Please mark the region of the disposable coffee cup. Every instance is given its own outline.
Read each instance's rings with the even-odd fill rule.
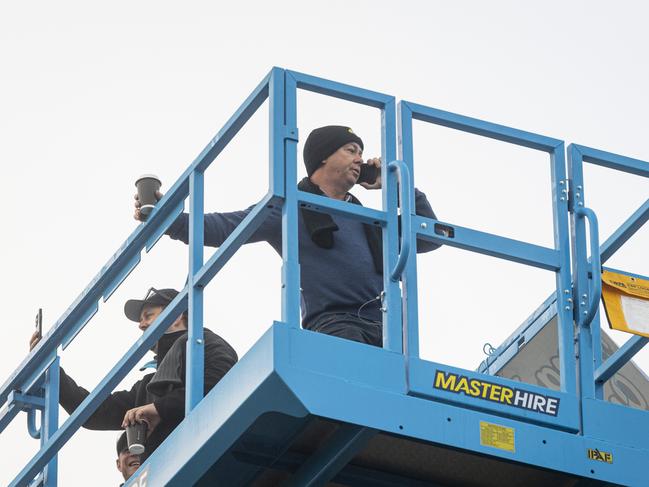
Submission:
[[[138,455],[142,454],[145,450],[145,443],[147,427],[147,422],[141,422],[126,427],[127,443],[130,453]]]
[[[142,220],[146,220],[157,202],[156,192],[161,188],[161,180],[156,176],[152,174],[145,174],[138,178],[135,183],[137,190],[139,200],[141,204],[140,208],[140,212]]]

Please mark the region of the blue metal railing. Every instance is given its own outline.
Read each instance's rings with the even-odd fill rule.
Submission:
[[[599,249],[599,230],[597,218],[595,214],[590,208],[579,207],[574,210],[577,218],[586,218],[589,222],[590,248],[593,249],[590,264],[590,275],[592,278],[591,294],[586,304],[581,305],[587,308],[582,310],[577,321],[580,326],[589,326],[598,310],[602,291],[602,283],[599,277],[601,274],[601,265]],[[578,286],[578,288],[582,288],[586,286]]]
[[[413,217],[413,231],[416,237],[422,237],[434,242],[480,253],[552,271],[556,274],[556,294],[561,302],[559,310],[559,349],[561,369],[561,391],[567,395],[563,397],[562,414],[547,423],[574,430],[578,430],[578,403],[574,399],[577,393],[576,376],[576,361],[573,353],[572,312],[571,301],[564,291],[571,289],[571,280],[567,184],[563,141],[408,102],[404,101],[399,103],[400,139],[400,156],[411,169],[414,161],[413,119],[545,152],[550,156],[551,184],[549,196],[553,201],[554,249],[544,247],[421,217]],[[412,361],[419,360],[419,337],[416,300],[410,299],[406,314],[407,352]],[[416,288],[417,274],[415,258],[410,260],[404,281],[409,293]],[[426,394],[425,390],[412,386],[412,392],[416,394]],[[411,384],[423,383],[410,375]],[[431,373],[427,368],[419,368],[420,373]],[[411,374],[416,372],[417,368],[411,366]],[[494,410],[502,411],[502,407],[494,406]],[[461,403],[465,398],[458,398]]]
[[[568,168],[573,187],[571,204],[574,209],[573,271],[576,276],[575,302],[579,302],[579,355],[585,359],[580,361],[580,374],[582,397],[603,398],[603,384],[609,379],[647,343],[647,339],[640,336],[633,336],[614,354],[602,364],[599,312],[599,296],[601,296],[601,266],[617,252],[649,219],[649,198],[600,246],[597,237],[597,220],[593,211],[585,207],[584,178],[583,172],[584,162],[639,176],[649,178],[649,163],[639,160],[572,143],[568,148]],[[590,260],[587,249],[584,216],[589,219],[590,240]]]
[[[299,88],[379,108],[382,120],[382,161],[395,159],[394,97],[278,68],[269,73],[159,202],[145,224],[138,227],[0,389],[0,406],[8,401],[11,405],[0,419],[0,432],[15,417],[28,399],[43,409],[39,396],[45,374],[48,391],[55,382],[48,377],[58,376],[58,346],[67,347],[97,311],[99,298],[107,300],[138,263],[142,249],[150,250],[182,211],[185,197],[190,199],[189,272],[187,285],[143,335],[126,353],[59,429],[52,411],[58,412],[58,406],[49,408],[43,428],[42,447],[10,485],[23,485],[36,477],[50,461],[44,485],[56,485],[56,453],[160,337],[179,313],[188,310],[188,318],[186,415],[203,397],[203,289],[243,243],[247,241],[271,210],[278,205],[282,207],[283,257],[282,282],[282,319],[288,326],[299,327],[299,259],[297,243],[297,204],[311,205],[314,210],[347,214],[351,217],[381,225],[384,229],[384,244],[390,245],[398,239],[396,181],[386,177],[383,190],[384,212],[336,202],[297,190],[297,132],[296,95]],[[270,101],[270,122],[269,191],[207,262],[203,259],[204,172],[266,99]],[[400,290],[397,282],[391,282],[386,275],[387,300],[392,304],[386,318],[385,346],[400,352]],[[393,267],[396,263],[396,253],[384,252],[384,264]],[[25,392],[20,403],[17,391]]]
[[[401,233],[401,244],[397,262],[390,275],[391,281],[399,281],[411,252],[411,244],[412,238],[411,223],[412,217],[410,190],[412,184],[408,167],[403,161],[393,161],[388,166],[389,171],[396,171],[399,176],[399,191],[402,213],[404,216],[401,220],[402,224]]]
[[[97,302],[102,296],[105,302],[138,263],[142,249],[150,250],[183,209],[184,200],[189,194],[192,213],[192,229],[195,233],[190,236],[190,282],[164,311],[155,322],[127,352],[63,425],[50,435],[40,450],[14,480],[11,485],[24,485],[49,463],[60,448],[85,421],[166,330],[177,315],[191,307],[189,314],[189,342],[187,359],[193,366],[187,368],[187,415],[202,395],[202,346],[198,341],[202,335],[202,289],[262,221],[269,210],[267,204],[274,196],[266,196],[244,222],[238,235],[233,235],[206,264],[202,266],[202,197],[202,173],[268,97],[270,80],[281,75],[281,70],[274,69],[254,91],[160,201],[144,226],[139,226],[102,269],[86,289],[57,322],[0,390],[0,404],[5,404],[13,390],[36,395],[38,391],[38,383],[48,369],[52,375],[56,369],[56,353],[59,346],[66,347],[83,328],[97,310]],[[15,414],[13,412],[0,419],[0,426],[5,427]],[[271,190],[275,186],[271,180]],[[50,481],[47,485],[56,485]]]

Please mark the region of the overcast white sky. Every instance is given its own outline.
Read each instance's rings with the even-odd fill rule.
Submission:
[[[382,92],[404,99],[649,161],[647,136],[649,107],[646,23],[649,9],[643,1],[454,1],[209,2],[119,1],[105,3],[66,1],[5,2],[0,5],[0,158],[3,178],[0,205],[5,211],[0,257],[3,339],[0,382],[24,359],[36,309],[43,307],[47,331],[137,225],[131,216],[134,179],[142,173],[156,172],[168,189],[272,66],[280,66]],[[441,220],[552,247],[548,159],[545,155],[417,123],[415,130],[416,185],[425,192]],[[500,344],[550,293],[555,282],[552,273],[447,248],[419,257],[422,355],[426,358],[474,369],[481,360],[483,343]],[[143,296],[149,286],[181,288],[186,274],[187,247],[164,237],[63,355],[62,364],[79,383],[92,389],[140,333],[120,312],[126,298]],[[280,259],[264,243],[243,248],[207,291],[206,325],[229,340],[242,355],[279,314]],[[268,147],[265,106],[207,173],[207,209],[232,210],[246,207],[265,192]],[[61,452],[60,486],[83,485],[91,475],[93,485],[116,485],[120,479],[114,466],[116,434],[82,431]],[[594,168],[586,173],[586,199],[599,215],[602,241],[649,196],[649,182]],[[301,142],[313,127],[333,123],[349,124],[365,139],[366,155],[380,154],[379,111],[302,93],[298,104]],[[28,438],[24,418],[18,418],[0,437],[0,485],[8,484],[36,450],[36,442]],[[649,229],[645,228],[608,264],[649,276]],[[359,189],[356,194],[367,204],[380,205],[380,195]],[[122,384],[128,387],[141,374],[135,371]],[[649,370],[647,349],[637,359]]]

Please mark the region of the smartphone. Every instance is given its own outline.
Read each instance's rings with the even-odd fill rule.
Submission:
[[[360,174],[358,179],[357,184],[363,183],[374,184],[377,178],[380,173],[380,168],[376,166],[368,164],[361,164],[360,169]]]
[[[38,336],[38,338],[42,338],[42,308],[39,308],[38,312],[35,318],[35,326]]]

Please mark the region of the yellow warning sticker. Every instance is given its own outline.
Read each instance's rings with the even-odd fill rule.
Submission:
[[[480,445],[492,447],[512,452],[515,452],[515,429],[482,421],[480,423]]]
[[[605,270],[602,274],[602,297],[610,328],[642,336],[649,337],[649,280],[621,273]]]

